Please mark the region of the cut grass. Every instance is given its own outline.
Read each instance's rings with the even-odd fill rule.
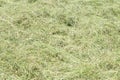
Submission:
[[[73,0],[71,1],[67,0],[0,0],[0,80],[119,80],[120,78],[120,0]]]

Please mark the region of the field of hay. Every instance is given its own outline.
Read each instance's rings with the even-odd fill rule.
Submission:
[[[0,0],[0,80],[120,80],[120,0]]]

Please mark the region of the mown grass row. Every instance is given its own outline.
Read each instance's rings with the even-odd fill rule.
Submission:
[[[0,0],[0,80],[119,80],[120,78],[120,20],[120,1],[118,0],[75,0],[71,1],[65,0],[23,0]]]

